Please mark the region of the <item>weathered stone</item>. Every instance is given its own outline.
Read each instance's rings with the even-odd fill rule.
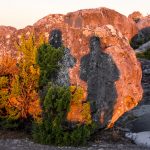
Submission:
[[[99,26],[110,24],[112,25],[122,32],[123,35],[130,39],[135,35],[138,31],[137,27],[134,21],[119,13],[113,10],[106,8],[100,8],[96,9],[87,9],[78,11],[71,13],[66,14],[68,15],[56,14],[49,15],[41,19],[31,26],[28,26],[23,29],[18,30],[12,27],[10,27],[0,26],[0,57],[4,54],[11,54],[12,56],[16,56],[16,52],[15,41],[19,42],[19,38],[20,39],[22,34],[28,36],[32,33],[34,32],[37,36],[43,34],[47,40],[49,36],[49,30],[55,27],[55,24],[64,24],[68,25],[72,27],[79,28],[79,29],[84,28],[94,29],[98,27]],[[12,33],[10,34],[7,33]]]
[[[133,20],[129,19],[125,16],[119,13],[114,10],[108,9],[109,8],[100,7],[102,8],[93,9],[89,9],[81,10],[71,13],[67,13],[69,14],[65,15],[65,21],[69,26],[77,28],[85,28],[94,29],[98,26],[101,26],[109,24],[113,25],[115,28],[121,31],[121,33],[129,39],[131,39],[137,32],[138,31],[135,23]]]
[[[148,114],[144,114],[137,118],[132,121],[131,121],[126,125],[128,129],[129,128],[132,132],[137,132],[150,131],[150,122],[148,118],[150,118],[150,113],[146,113]]]
[[[130,139],[136,144],[139,146],[142,146],[144,149],[144,147],[149,149],[150,147],[150,131],[145,131],[143,132],[133,133],[129,132],[131,133],[126,133],[125,136]]]
[[[145,43],[149,42],[150,40],[150,27],[146,27],[140,30],[139,31],[134,37],[133,35],[133,38],[131,40],[131,46],[135,49],[139,48],[139,47]]]
[[[71,28],[68,26],[59,25],[55,27],[61,29],[63,39],[62,39],[64,46],[69,48],[72,56],[76,59],[76,63],[73,67],[69,69],[69,76],[71,85],[77,85],[83,88],[85,93],[83,100],[82,100],[84,104],[90,94],[94,99],[89,100],[91,104],[95,102],[97,103],[96,110],[98,111],[93,113],[93,119],[99,115],[99,121],[100,127],[102,127],[109,123],[109,127],[125,112],[131,109],[136,106],[142,97],[141,78],[142,77],[141,73],[140,64],[137,60],[134,52],[130,46],[127,39],[117,30],[113,26],[109,25],[98,27],[94,30],[90,29],[79,29]],[[106,74],[103,78],[103,80],[99,80],[99,79],[105,74],[101,73],[96,77],[96,71],[94,68],[93,75],[90,66],[94,67],[94,65],[90,65],[91,60],[86,60],[87,64],[84,62],[84,58],[88,58],[91,54],[91,50],[92,44],[95,50],[96,48],[97,53],[94,58],[95,58],[93,62],[95,65],[95,62],[102,64],[101,61],[103,62],[103,56],[109,60],[107,65],[107,61],[104,61],[103,67],[96,70],[102,70],[100,69],[106,68]],[[72,121],[76,121],[81,120],[82,105],[77,109],[73,108],[70,111],[76,110],[75,113],[70,113],[76,117],[71,116]],[[99,42],[94,42],[90,44],[90,39],[94,36],[101,39],[101,45],[95,43]],[[93,84],[98,85],[103,85],[97,90],[95,87],[92,92],[92,87],[91,85],[94,77]],[[95,97],[99,95],[99,91],[103,95],[104,99],[99,97],[96,101]],[[86,79],[88,75],[90,79],[86,80]],[[98,81],[94,81],[94,80],[98,77]],[[112,68],[108,69],[111,64]],[[87,67],[90,68],[90,71],[88,71]],[[83,75],[87,72],[86,76]],[[109,96],[111,97],[109,102]],[[95,76],[92,78],[90,76]],[[113,95],[108,95],[112,93]],[[100,53],[101,55],[97,54]]]
[[[135,23],[124,16],[112,10],[104,8],[101,9],[85,10],[78,11],[74,13],[70,13],[65,16],[63,15],[50,15],[40,20],[32,26],[29,26],[21,30],[17,30],[13,32],[10,37],[11,40],[7,43],[6,36],[1,36],[4,38],[0,40],[1,47],[0,45],[1,51],[9,52],[14,56],[16,48],[14,44],[15,42],[19,42],[22,34],[25,34],[27,38],[33,31],[38,38],[42,33],[48,41],[49,34],[57,30],[61,31],[62,40],[56,36],[51,36],[50,39],[51,44],[55,47],[62,45],[65,47],[65,54],[62,62],[62,67],[58,75],[56,82],[59,84],[80,86],[84,91],[84,95],[82,101],[84,105],[88,100],[91,104],[96,103],[95,110],[92,106],[91,108],[93,119],[99,120],[99,126],[102,127],[106,126],[111,127],[118,118],[138,104],[142,97],[141,76],[142,78],[141,68],[133,50],[130,46],[127,37],[130,39],[136,32]],[[74,111],[75,109],[71,109],[72,113],[71,121],[75,122],[78,121],[84,122],[81,116],[83,109],[83,104]],[[91,40],[91,37],[97,37]]]
[[[13,33],[18,29],[13,28],[15,27],[5,26],[0,26],[0,37],[5,36],[7,39],[10,38],[11,34]]]
[[[140,105],[144,105],[142,104],[146,105],[150,105],[150,76],[149,72],[150,68],[150,60],[142,59],[140,59],[140,61],[142,65],[142,86],[144,91],[142,100],[140,104]],[[150,114],[150,111],[149,112]]]
[[[138,11],[136,11],[134,12],[127,17],[130,19],[131,19],[136,22],[136,23],[138,30],[140,30],[147,27],[150,27],[150,15],[144,16]]]
[[[135,49],[137,49],[136,52],[139,53],[146,51],[149,47],[149,43],[148,43],[150,40],[150,15],[146,16],[143,16],[140,12],[136,11],[137,12],[134,12],[128,16],[128,18],[134,20],[136,23],[136,25],[138,29],[138,33],[134,35],[131,39],[131,46]],[[146,45],[143,45],[144,44]]]
[[[149,15],[147,16],[146,16],[140,19],[137,24],[138,29],[140,30],[147,27],[150,27],[150,15]]]
[[[142,86],[144,91],[142,100],[137,107],[136,107],[130,111],[126,113],[117,121],[116,125],[124,128],[128,128],[134,132],[144,131],[149,130],[149,120],[147,114],[150,114],[150,74],[149,76],[148,72],[150,68],[150,60],[142,59],[140,59],[140,60],[142,67]]]
[[[129,18],[136,22],[137,24],[140,20],[141,18],[142,20],[143,16],[139,11],[136,11],[134,12],[127,17]]]
[[[147,42],[143,44],[137,49],[134,51],[137,53],[142,53],[147,51],[150,50],[150,41]]]
[[[70,50],[67,48],[65,48],[64,51],[64,55],[62,59],[59,63],[60,63],[61,67],[57,75],[57,77],[55,81],[54,82],[59,85],[62,86],[68,86],[72,85],[70,83],[69,72],[69,68],[71,68],[75,65],[76,61],[76,59],[70,54]]]

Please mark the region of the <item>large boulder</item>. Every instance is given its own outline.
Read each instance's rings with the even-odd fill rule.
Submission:
[[[81,10],[74,13],[70,13],[66,15],[50,15],[42,19],[33,25],[20,30],[15,30],[8,39],[4,34],[2,41],[0,38],[0,57],[2,52],[5,53],[9,53],[14,56],[16,51],[15,42],[19,42],[22,34],[29,36],[33,31],[38,38],[42,33],[45,38],[50,40],[50,43],[57,47],[62,44],[56,40],[61,40],[63,45],[65,46],[65,54],[62,61],[64,69],[60,69],[55,83],[71,86],[76,86],[82,88],[84,94],[80,102],[80,106],[76,105],[72,105],[67,117],[69,121],[76,122],[85,122],[84,118],[82,118],[82,112],[84,111],[84,107],[86,103],[90,104],[91,113],[92,119],[98,123],[100,127],[106,126],[111,127],[118,118],[138,104],[142,97],[141,76],[142,78],[141,68],[140,64],[137,60],[134,51],[130,46],[127,38],[131,38],[137,31],[135,23],[126,17],[112,10],[105,8],[100,8],[102,9]]]
[[[74,85],[82,88],[84,92],[80,105],[73,104],[68,115],[68,120],[75,122],[85,122],[82,113],[84,110],[84,104],[90,102],[92,119],[98,123],[100,127],[106,126],[111,127],[118,118],[131,109],[136,106],[142,97],[141,78],[141,71],[140,64],[137,60],[134,52],[130,46],[128,40],[122,35],[120,31],[116,29],[111,25],[106,25],[92,29],[87,28],[81,29],[77,28],[73,28],[65,24],[57,23],[49,30],[50,36],[49,41],[54,47],[58,48],[63,43],[65,47],[65,54],[63,59],[61,63],[63,67],[58,74],[56,83],[63,85],[71,86]]]
[[[133,36],[130,42],[131,46],[135,49],[139,48],[141,46],[146,43],[150,41],[150,27],[146,27],[140,30],[139,31],[135,36]]]
[[[84,91],[83,104],[90,102],[92,117],[93,120],[99,123],[100,127],[106,126],[111,127],[118,118],[128,111],[135,107],[142,98],[142,94],[141,79],[142,75],[140,63],[138,61],[133,50],[130,46],[128,40],[116,29],[111,25],[106,25],[92,29],[86,28],[82,29],[78,29],[63,25],[55,26],[51,31],[57,28],[62,32],[62,34],[64,45],[69,51],[69,56],[71,53],[71,57],[75,59],[75,60],[71,67],[69,65],[68,70],[70,85],[74,85],[82,87]],[[75,122],[78,121],[84,122],[84,119],[82,120],[83,105],[77,106],[73,105],[68,115],[68,119]]]
[[[137,107],[136,107],[130,111],[129,111],[122,116],[116,123],[116,125],[120,126],[124,128],[132,129],[132,133],[133,131],[134,133],[138,126],[140,127],[145,126],[145,129],[150,126],[146,125],[147,123],[148,125],[149,119],[146,118],[147,114],[149,114],[150,112],[150,60],[142,59],[140,59],[140,60],[142,67],[142,79],[143,95],[142,100]],[[139,122],[139,120],[141,120],[144,122]],[[143,131],[145,131],[144,129],[143,127]],[[145,117],[145,121],[144,119]]]
[[[109,8],[105,8],[101,7],[103,8],[91,9],[80,10],[72,13],[67,13],[69,14],[65,15],[65,22],[71,26],[77,28],[85,28],[94,29],[98,26],[101,26],[109,24],[113,25],[117,29],[121,31],[121,33],[129,39],[131,39],[137,32],[138,31],[136,26],[135,22],[130,19],[129,19],[125,16],[119,13],[114,10],[108,9]]]
[[[134,49],[138,49],[137,52],[143,52],[148,50],[149,49],[150,33],[150,15],[146,16],[143,16],[140,12],[136,11],[134,12],[128,16],[128,18],[133,20],[135,22],[138,29],[138,33],[134,35],[131,39],[131,45]]]
[[[99,8],[97,9],[87,9],[74,12],[66,14],[67,15],[57,14],[51,14],[41,19],[31,26],[28,26],[23,29],[18,30],[14,28],[11,27],[7,28],[9,27],[0,26],[0,56],[2,55],[2,51],[5,55],[5,53],[9,53],[12,55],[16,55],[15,51],[16,49],[14,42],[15,43],[20,38],[22,34],[28,35],[33,32],[38,36],[42,33],[47,39],[49,35],[49,30],[56,24],[64,24],[77,28],[87,28],[94,29],[98,26],[101,26],[109,24],[113,25],[116,28],[121,31],[121,33],[129,39],[131,39],[138,31],[137,27],[134,21],[119,13],[113,10],[106,8]],[[10,32],[10,28],[11,30],[11,34],[9,34]]]
[[[139,48],[135,50],[136,53],[140,53],[147,52],[149,49],[150,51],[150,41],[147,42],[138,47]]]

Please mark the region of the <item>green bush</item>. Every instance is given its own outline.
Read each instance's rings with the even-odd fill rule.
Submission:
[[[43,109],[43,121],[40,123],[34,125],[33,132],[33,138],[36,142],[44,144],[64,145],[73,145],[77,146],[78,145],[85,144],[89,138],[92,133],[94,128],[93,124],[87,125],[79,123],[73,128],[70,128],[69,125],[66,120],[68,111],[69,111],[70,100],[71,98],[70,91],[68,88],[55,86],[53,85],[54,86],[50,86],[44,100]]]
[[[38,50],[38,63],[40,67],[40,82],[39,80],[40,87],[46,86],[48,82],[55,78],[55,77],[60,66],[58,62],[61,60],[64,54],[64,48],[62,47],[57,49],[51,46],[50,44],[45,43],[41,45]]]

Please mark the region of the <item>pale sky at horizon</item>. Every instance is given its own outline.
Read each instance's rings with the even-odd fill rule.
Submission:
[[[18,28],[23,28],[28,25],[31,25],[40,19],[48,15],[49,14],[55,14],[53,13],[60,14],[58,13],[64,14],[81,9],[87,8],[91,8],[106,7],[112,9],[114,9],[119,12],[127,16],[134,11],[139,11],[144,15],[150,14],[150,0],[135,0],[135,2],[131,2],[131,0],[68,0],[18,0],[0,0],[0,25],[12,26]]]

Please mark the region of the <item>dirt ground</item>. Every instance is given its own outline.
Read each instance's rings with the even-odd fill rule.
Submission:
[[[124,137],[124,132],[121,131],[117,129],[113,128],[114,129],[104,130],[99,131],[94,135],[92,135],[92,138],[91,138],[86,146],[78,147],[59,147],[38,144],[33,142],[31,136],[26,133],[22,131],[16,131],[0,130],[0,150],[148,150],[147,148],[136,146],[133,142],[129,140]]]

